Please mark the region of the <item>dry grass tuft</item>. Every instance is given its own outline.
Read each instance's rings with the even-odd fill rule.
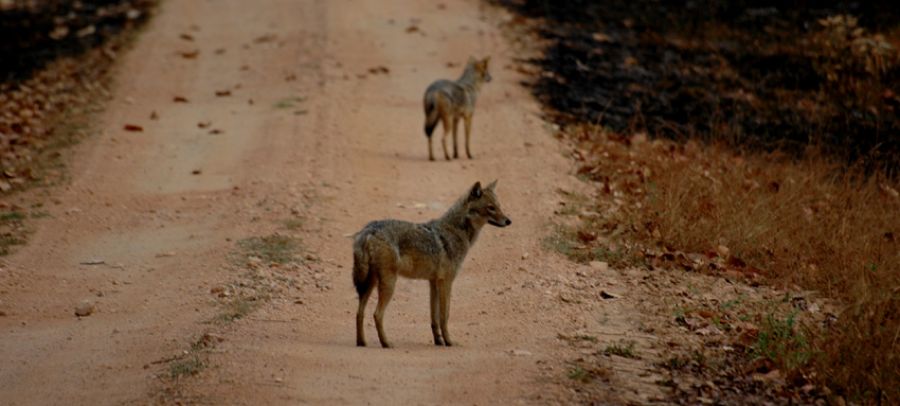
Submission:
[[[840,303],[845,309],[833,324],[811,340],[813,353],[808,362],[784,362],[797,368],[816,367],[819,379],[845,398],[900,401],[900,201],[898,182],[876,174],[865,175],[843,168],[814,153],[800,160],[791,160],[777,154],[741,156],[723,148],[690,142],[684,144],[648,139],[643,136],[621,137],[590,125],[567,130],[576,143],[575,154],[581,165],[579,175],[597,182],[608,198],[598,199],[599,219],[587,223],[592,227],[601,229],[608,235],[621,235],[624,240],[641,243],[631,251],[684,263],[699,269],[738,274],[784,286],[814,290]]]

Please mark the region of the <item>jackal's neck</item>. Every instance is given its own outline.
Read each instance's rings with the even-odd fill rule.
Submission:
[[[472,223],[468,216],[468,207],[467,202],[468,196],[466,195],[459,199],[438,221],[440,223],[451,228],[456,232],[461,234],[469,245],[473,244],[476,240],[481,227]]]
[[[464,71],[460,77],[456,83],[476,93],[479,91],[481,84],[481,80],[479,80],[474,64],[468,63]]]

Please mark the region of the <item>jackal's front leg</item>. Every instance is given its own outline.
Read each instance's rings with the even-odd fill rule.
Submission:
[[[438,289],[440,305],[440,328],[445,347],[454,345],[451,341],[448,330],[449,308],[449,304],[451,293],[452,280],[442,280],[438,282]]]
[[[439,298],[436,279],[429,282],[430,286],[430,304],[431,324],[431,328],[434,340],[434,344],[440,346],[444,344],[439,328],[439,316],[440,312],[439,307]]]
[[[470,151],[470,134],[471,132],[472,114],[465,116],[464,120],[465,130],[465,146],[467,157],[470,159],[474,159]]]
[[[443,135],[441,140],[443,152],[445,157],[445,160],[449,160],[451,159],[448,153],[446,142],[446,141],[451,130],[449,126],[445,125]]]
[[[457,144],[458,146],[457,138],[459,117],[457,116],[453,118],[452,132],[453,140],[452,138],[453,144],[453,158],[455,159],[459,157],[458,153],[458,149]]]

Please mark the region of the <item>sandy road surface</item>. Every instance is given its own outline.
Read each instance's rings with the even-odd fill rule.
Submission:
[[[567,350],[556,334],[597,326],[598,303],[572,307],[558,300],[557,285],[577,267],[540,247],[560,198],[555,190],[577,188],[557,145],[538,118],[538,106],[518,83],[523,78],[509,67],[514,56],[497,27],[498,12],[474,0],[456,2],[348,0],[320,1],[169,0],[121,64],[116,90],[98,126],[98,135],[74,151],[72,183],[55,191],[48,218],[40,220],[30,245],[4,261],[1,304],[8,316],[0,318],[0,394],[7,404],[115,404],[167,400],[156,396],[165,359],[184,350],[219,309],[209,289],[235,279],[227,263],[238,239],[277,232],[286,219],[302,217],[304,250],[318,258],[316,286],[301,286],[266,303],[251,316],[232,324],[210,357],[208,368],[180,385],[177,396],[202,403],[412,404],[542,402],[565,399],[563,356]],[[353,328],[356,297],[350,282],[350,241],[346,236],[370,220],[386,217],[423,221],[437,216],[474,181],[499,179],[498,195],[514,226],[504,229],[485,227],[454,288],[451,324],[460,346],[440,349],[430,345],[426,283],[401,281],[386,316],[386,328],[397,349],[355,348]],[[421,92],[433,78],[456,77],[468,56],[492,55],[494,81],[485,86],[474,121],[473,160],[427,162],[422,125]],[[620,333],[634,327],[625,305],[603,308],[605,329]],[[96,302],[97,313],[82,319],[73,317],[74,305],[83,300]],[[144,132],[124,132],[126,122],[144,126]],[[370,73],[369,68],[388,67],[389,73]],[[178,53],[200,50],[192,60]],[[374,328],[369,317],[369,340],[374,344]],[[178,37],[189,32],[192,42]]]

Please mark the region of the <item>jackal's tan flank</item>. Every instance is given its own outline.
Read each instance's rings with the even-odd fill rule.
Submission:
[[[430,287],[431,327],[435,345],[452,345],[447,326],[450,306],[451,286],[469,249],[474,243],[481,229],[486,223],[499,227],[511,225],[511,220],[503,214],[494,191],[496,184],[496,180],[483,189],[479,181],[440,218],[418,224],[397,220],[382,220],[369,223],[356,235],[353,246],[353,281],[359,296],[359,304],[356,320],[357,346],[366,346],[363,328],[366,303],[374,288],[378,287],[378,301],[374,316],[380,344],[386,348],[392,347],[384,334],[383,323],[385,309],[391,299],[398,275],[409,278],[429,280]]]

